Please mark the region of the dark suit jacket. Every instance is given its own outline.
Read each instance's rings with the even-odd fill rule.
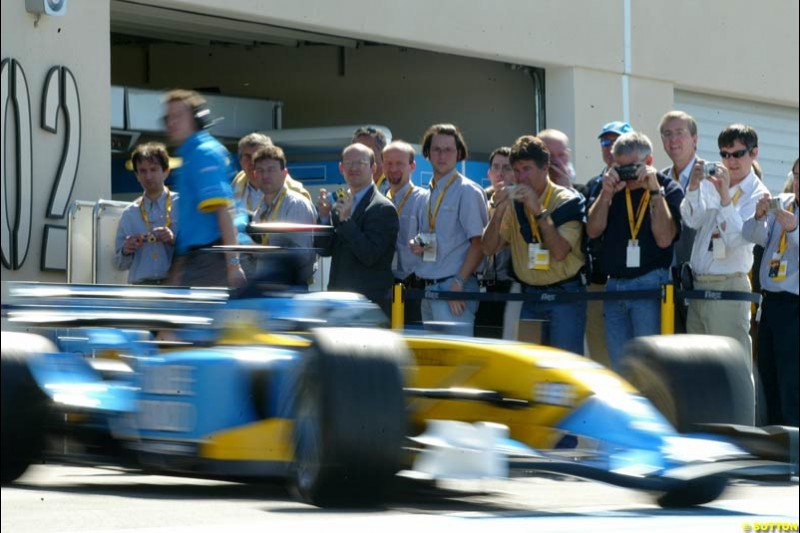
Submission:
[[[321,256],[332,256],[328,286],[328,290],[350,291],[360,293],[379,304],[389,317],[391,308],[390,299],[386,298],[393,284],[393,275],[391,267],[399,228],[399,218],[394,205],[371,185],[348,220],[341,223],[335,213],[331,214],[334,231],[331,237],[320,240],[316,245],[322,249]]]

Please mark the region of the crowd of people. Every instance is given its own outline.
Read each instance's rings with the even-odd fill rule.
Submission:
[[[757,342],[758,373],[764,386],[768,423],[798,426],[798,160],[793,163],[790,191],[773,198],[760,179],[757,131],[744,124],[732,124],[718,134],[719,162],[702,161],[697,155],[697,123],[682,111],[666,112],[659,124],[660,137],[671,164],[659,171],[655,166],[652,141],[625,121],[604,124],[598,137],[604,169],[584,185],[576,183],[567,134],[550,128],[494,150],[489,159],[490,187],[484,190],[457,170],[469,153],[462,132],[454,124],[434,124],[422,135],[422,156],[430,162],[434,177],[422,187],[412,183],[416,153],[409,143],[397,140],[388,144],[382,130],[360,127],[342,152],[339,168],[347,187],[336,191],[321,190],[316,199],[289,175],[285,153],[260,132],[247,135],[239,142],[240,173],[231,181],[227,150],[207,132],[209,110],[199,93],[177,89],[166,96],[166,132],[183,161],[176,193],[163,186],[170,169],[166,147],[155,142],[136,147],[131,161],[144,193],[125,210],[119,224],[115,262],[118,269],[129,269],[129,283],[238,287],[267,269],[265,256],[210,251],[211,246],[251,243],[297,249],[294,283],[303,286],[314,276],[317,254],[332,257],[327,289],[360,292],[390,314],[391,286],[401,282],[406,288],[465,293],[463,299],[407,300],[405,321],[464,335],[515,337],[520,319],[542,321],[542,343],[592,357],[618,369],[624,344],[633,337],[660,333],[660,300],[618,297],[601,300],[585,298],[587,291],[605,293],[656,290],[672,280],[684,289],[749,292],[757,281],[763,293]],[[737,340],[749,365],[753,360],[750,301],[692,299],[678,302],[676,329],[690,333],[725,335]],[[279,222],[332,225],[332,233],[323,237],[246,235],[247,222]],[[468,293],[530,293],[523,302],[479,302]],[[763,249],[763,260],[754,264],[754,244]]]

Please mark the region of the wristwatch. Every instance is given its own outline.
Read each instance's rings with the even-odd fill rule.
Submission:
[[[465,285],[465,280],[461,277],[457,275],[455,276],[453,276],[453,280],[460,284],[463,288]]]
[[[655,190],[650,190],[650,197],[652,198],[665,195],[665,191],[663,186]]]

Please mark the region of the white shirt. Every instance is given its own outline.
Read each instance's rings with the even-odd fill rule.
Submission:
[[[752,244],[742,237],[742,228],[745,220],[754,215],[757,202],[765,194],[769,194],[768,190],[752,171],[737,186],[731,187],[729,193],[732,200],[741,188],[742,192],[735,205],[733,201],[725,207],[721,207],[719,194],[713,184],[705,179],[695,191],[687,190],[680,209],[683,222],[689,227],[697,230],[691,254],[690,264],[695,274],[704,275],[711,274],[715,275],[741,273],[749,273],[753,263]],[[713,235],[717,230],[725,246],[725,259],[714,259],[710,246]]]

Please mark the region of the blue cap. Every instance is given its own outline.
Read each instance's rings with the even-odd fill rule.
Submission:
[[[597,138],[601,137],[606,134],[611,133],[615,133],[619,135],[634,131],[629,122],[615,121],[614,122],[610,122],[604,125],[601,132]]]

